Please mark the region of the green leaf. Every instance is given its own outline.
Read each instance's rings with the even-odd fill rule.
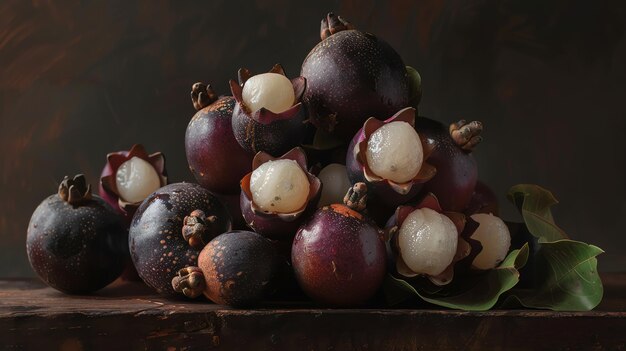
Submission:
[[[416,109],[421,99],[422,94],[421,77],[418,71],[414,69],[414,68],[410,66],[406,66],[406,69],[409,80],[409,95],[410,99],[408,104]]]
[[[429,294],[424,291],[419,291],[404,280],[388,275],[383,287],[387,301],[391,305],[399,303],[411,296],[417,295],[423,300],[439,306],[470,311],[482,311],[490,309],[495,305],[502,294],[515,286],[519,281],[519,270],[525,265],[529,252],[527,243],[522,248],[512,251],[498,267],[472,279],[463,280],[460,285],[454,286],[454,291],[461,291],[457,293],[451,293],[445,288],[435,294]]]
[[[604,252],[598,247],[581,242],[569,240],[558,240],[560,241],[541,243],[537,255],[540,260],[539,264],[542,269],[536,269],[540,283],[536,289],[512,292],[511,297],[516,300],[523,306],[530,308],[550,309],[556,311],[587,311],[593,309],[601,302],[603,294],[603,286],[597,271],[597,261],[596,256]]]
[[[530,233],[539,239],[539,242],[549,242],[568,238],[564,231],[555,224],[550,207],[558,202],[551,192],[537,185],[529,184],[519,184],[512,187],[509,191],[507,195],[510,201],[514,203],[522,214],[524,221]]]

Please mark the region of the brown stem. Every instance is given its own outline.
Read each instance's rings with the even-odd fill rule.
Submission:
[[[324,40],[330,36],[341,31],[346,30],[355,29],[354,25],[349,22],[340,16],[335,15],[334,13],[330,12],[321,22],[320,34],[321,40]]]
[[[449,128],[450,135],[456,144],[462,149],[466,151],[471,152],[482,140],[482,136],[480,136],[483,129],[483,124],[479,121],[474,121],[467,123],[464,119],[459,121],[451,124]]]
[[[358,212],[365,210],[367,202],[367,187],[365,183],[360,182],[353,185],[348,191],[343,200],[345,205],[351,209]]]
[[[190,298],[195,298],[201,295],[205,288],[206,284],[203,274],[199,267],[186,267],[178,271],[177,275],[173,278],[171,283],[173,288],[176,292],[181,293]]]
[[[191,212],[190,215],[185,217],[183,221],[182,233],[183,237],[189,244],[192,248],[200,249],[204,247],[208,241],[207,237],[210,232],[210,225],[216,221],[216,216],[211,216],[207,217],[205,213],[201,210],[198,209]]]
[[[58,188],[58,194],[62,200],[67,202],[73,205],[77,205],[92,200],[91,186],[87,182],[85,176],[82,174],[78,174],[71,179],[67,176],[65,176]]]
[[[200,110],[216,101],[218,97],[216,93],[213,89],[210,84],[206,86],[203,82],[198,82],[192,85],[191,96],[192,101],[193,105],[196,110]]]

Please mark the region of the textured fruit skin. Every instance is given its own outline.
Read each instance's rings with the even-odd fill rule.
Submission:
[[[268,153],[276,157],[285,153],[294,147],[299,146],[304,139],[306,134],[306,124],[305,120],[307,115],[305,106],[299,103],[282,114],[289,118],[279,119],[269,123],[262,123],[254,119],[250,113],[246,112],[239,102],[234,107],[232,118],[232,129],[241,149],[242,148],[253,156],[258,152],[263,151]]]
[[[197,266],[202,270],[206,285],[204,295],[215,303],[237,307],[249,307],[259,302],[271,292],[274,286],[274,281],[281,267],[279,257],[271,241],[253,232],[247,231],[231,231],[218,236],[206,245],[200,254]]]
[[[211,225],[212,233],[216,236],[231,229],[231,218],[225,206],[211,193],[197,184],[185,183],[176,183],[162,187],[147,197],[137,210],[130,227],[129,242],[131,257],[139,275],[145,283],[161,294],[172,295],[176,294],[171,285],[172,279],[180,269],[189,266],[196,266],[199,250],[192,247],[185,241],[182,235],[183,219],[196,209],[201,209],[207,216],[216,216],[216,221]]]
[[[235,101],[232,96],[223,97],[206,107],[200,110],[193,116],[188,125],[185,136],[185,148],[189,168],[200,185],[211,191],[222,194],[234,194],[239,192],[239,182],[244,175],[250,172],[253,155],[243,150],[235,138],[232,128],[232,117]]]
[[[128,259],[127,233],[120,217],[101,197],[93,196],[92,200],[78,206],[73,206],[55,194],[47,198],[37,207],[32,216],[28,227],[26,247],[30,264],[39,277],[48,285],[62,292],[73,294],[87,293],[101,289],[119,277]]]
[[[423,194],[430,192],[436,196],[443,210],[463,213],[470,201],[478,178],[478,170],[476,162],[471,154],[463,150],[454,142],[449,133],[448,128],[441,123],[424,117],[420,117],[415,120],[417,130],[421,137],[425,138],[428,143],[434,144],[434,149],[428,161],[437,169],[437,173],[432,179],[425,183],[422,189]]]
[[[297,280],[304,292],[318,302],[335,306],[354,306],[363,304],[373,296],[381,285],[385,274],[386,266],[386,249],[379,229],[361,215],[343,205],[336,204],[320,208],[307,223],[300,228],[294,239],[292,250],[292,263]]]
[[[409,84],[405,65],[396,51],[386,42],[369,33],[353,30],[345,30],[334,34],[322,41],[312,49],[302,64],[301,75],[307,79],[307,88],[303,98],[310,110],[310,116],[314,124],[322,129],[336,133],[347,141],[352,137],[369,117],[385,118],[405,107],[409,106]]]

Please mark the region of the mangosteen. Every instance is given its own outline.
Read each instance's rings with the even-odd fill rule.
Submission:
[[[472,237],[477,227],[473,221],[469,220],[462,214],[454,212],[444,212],[434,194],[428,194],[416,206],[399,206],[394,214],[389,220],[386,228],[392,256],[395,260],[395,266],[392,272],[403,279],[419,277],[427,277],[434,285],[442,286],[450,283],[454,276],[457,263],[463,261],[471,263],[482,249],[481,244]]]
[[[192,87],[192,102],[198,111],[189,122],[185,136],[185,148],[189,168],[200,185],[211,191],[222,194],[239,194],[239,180],[250,171],[253,155],[241,148],[233,133],[232,126],[232,120],[233,110],[236,102],[234,98],[230,96],[219,97],[211,87],[200,83],[195,83]]]
[[[281,267],[279,258],[271,241],[254,232],[246,231],[232,231],[220,235],[209,242],[201,251],[198,260],[198,266],[184,268],[178,271],[178,275],[172,279],[171,284],[174,290],[190,298],[194,298],[202,294],[215,303],[237,307],[248,307],[253,306],[271,293],[275,284],[275,280]]]
[[[478,213],[483,213],[492,214],[498,216],[499,212],[499,207],[497,197],[491,188],[482,181],[478,180],[474,189],[473,193],[465,211],[466,215],[470,215]]]
[[[224,204],[213,194],[199,185],[190,183],[176,183],[162,187],[147,197],[137,210],[130,227],[129,242],[131,256],[139,275],[145,283],[161,294],[174,294],[171,284],[172,279],[181,268],[197,265],[197,259],[201,249],[214,237],[231,229],[231,218]]]
[[[372,298],[382,284],[386,270],[386,251],[382,231],[369,219],[361,213],[366,208],[367,188],[364,183],[357,183],[348,191],[343,204],[333,204],[319,208],[310,219],[300,227],[294,239],[291,259],[296,278],[304,292],[316,301],[325,304],[344,307],[360,305]]]
[[[481,134],[483,127],[480,121],[467,122],[463,120],[451,124],[448,128],[439,122],[423,117],[418,117],[415,122],[415,127],[427,144],[433,145],[433,151],[428,161],[437,169],[437,174],[424,184],[423,193],[433,193],[438,199],[443,209],[449,211],[464,212],[472,198],[478,177],[478,170],[476,162],[472,155],[472,151],[482,140]]]
[[[409,79],[406,68],[399,54],[386,42],[372,34],[358,30],[351,24],[339,16],[330,13],[322,20],[321,33],[321,42],[314,47],[302,63],[301,76],[307,79],[307,88],[304,94],[304,100],[310,110],[310,118],[317,127],[337,134],[346,140],[354,135],[368,117],[384,118],[409,105],[410,97]]]
[[[263,151],[272,155],[280,155],[299,145],[304,141],[307,130],[306,123],[307,115],[305,107],[301,102],[303,93],[306,87],[306,80],[302,77],[297,77],[291,80],[287,78],[281,65],[277,64],[268,73],[252,75],[248,69],[243,68],[239,70],[239,84],[232,80],[230,82],[231,92],[236,101],[232,117],[232,128],[235,138],[243,149],[252,154]]]
[[[148,154],[142,144],[134,144],[129,151],[112,152],[107,155],[107,162],[101,174],[99,189],[100,196],[123,216],[128,227],[137,208],[146,197],[154,191],[167,184],[167,175],[164,155],[160,152]]]
[[[399,111],[391,117],[384,121],[373,118],[369,118],[354,137],[348,149],[346,160],[348,175],[352,183],[365,182],[368,186],[371,197],[375,198],[377,202],[393,210],[399,205],[409,202],[417,196],[423,183],[435,176],[437,170],[429,164],[433,146],[421,137],[415,129],[415,108],[406,108]]]
[[[307,160],[303,149],[297,147],[280,157],[275,158],[264,152],[259,152],[254,158],[252,167],[253,171],[244,177],[241,182],[241,190],[240,205],[243,216],[248,226],[258,233],[271,239],[278,240],[291,240],[302,221],[315,211],[318,203],[322,185],[318,178],[307,171]]]
[[[71,294],[80,294],[92,292],[101,289],[119,277],[128,259],[127,233],[120,217],[102,198],[92,195],[91,188],[87,183],[83,174],[71,178],[65,177],[58,188],[58,193],[50,196],[37,207],[32,216],[28,228],[26,246],[28,257],[32,268],[45,283],[60,291]]]
[[[471,237],[481,243],[482,249],[472,261],[472,267],[481,270],[486,270],[495,268],[505,259],[511,246],[511,235],[507,226],[503,220],[493,214],[481,213],[476,213],[470,216],[476,222],[480,224]]]

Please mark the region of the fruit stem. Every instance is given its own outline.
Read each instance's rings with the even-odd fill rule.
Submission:
[[[202,249],[207,243],[206,236],[209,232],[209,226],[216,221],[216,216],[211,216],[207,217],[205,213],[201,210],[198,209],[191,212],[189,216],[185,216],[183,221],[182,234],[184,239],[188,242],[191,247],[198,249]]]
[[[460,120],[460,121],[450,124],[449,131],[450,134],[455,143],[462,149],[466,151],[470,152],[484,139],[480,135],[483,129],[482,123],[479,121],[473,121],[468,123],[464,120]]]
[[[90,184],[87,184],[86,177],[82,174],[78,174],[71,179],[66,175],[59,186],[58,190],[58,194],[61,199],[73,205],[77,205],[84,202],[92,200],[92,195],[91,188]]]
[[[203,274],[199,267],[186,267],[178,271],[177,275],[172,280],[172,286],[175,291],[181,293],[190,298],[195,298],[201,295],[205,288],[206,284]]]
[[[352,24],[340,16],[335,15],[333,12],[329,12],[326,17],[322,19],[321,24],[320,34],[321,40],[324,40],[330,36],[341,31],[346,30],[356,29]]]
[[[343,200],[345,205],[351,209],[358,212],[365,210],[367,201],[367,187],[365,183],[360,182],[353,185],[348,191]]]
[[[213,89],[210,84],[206,85],[201,82],[197,82],[192,85],[191,98],[193,105],[196,110],[200,110],[216,101],[218,97],[216,93]]]

